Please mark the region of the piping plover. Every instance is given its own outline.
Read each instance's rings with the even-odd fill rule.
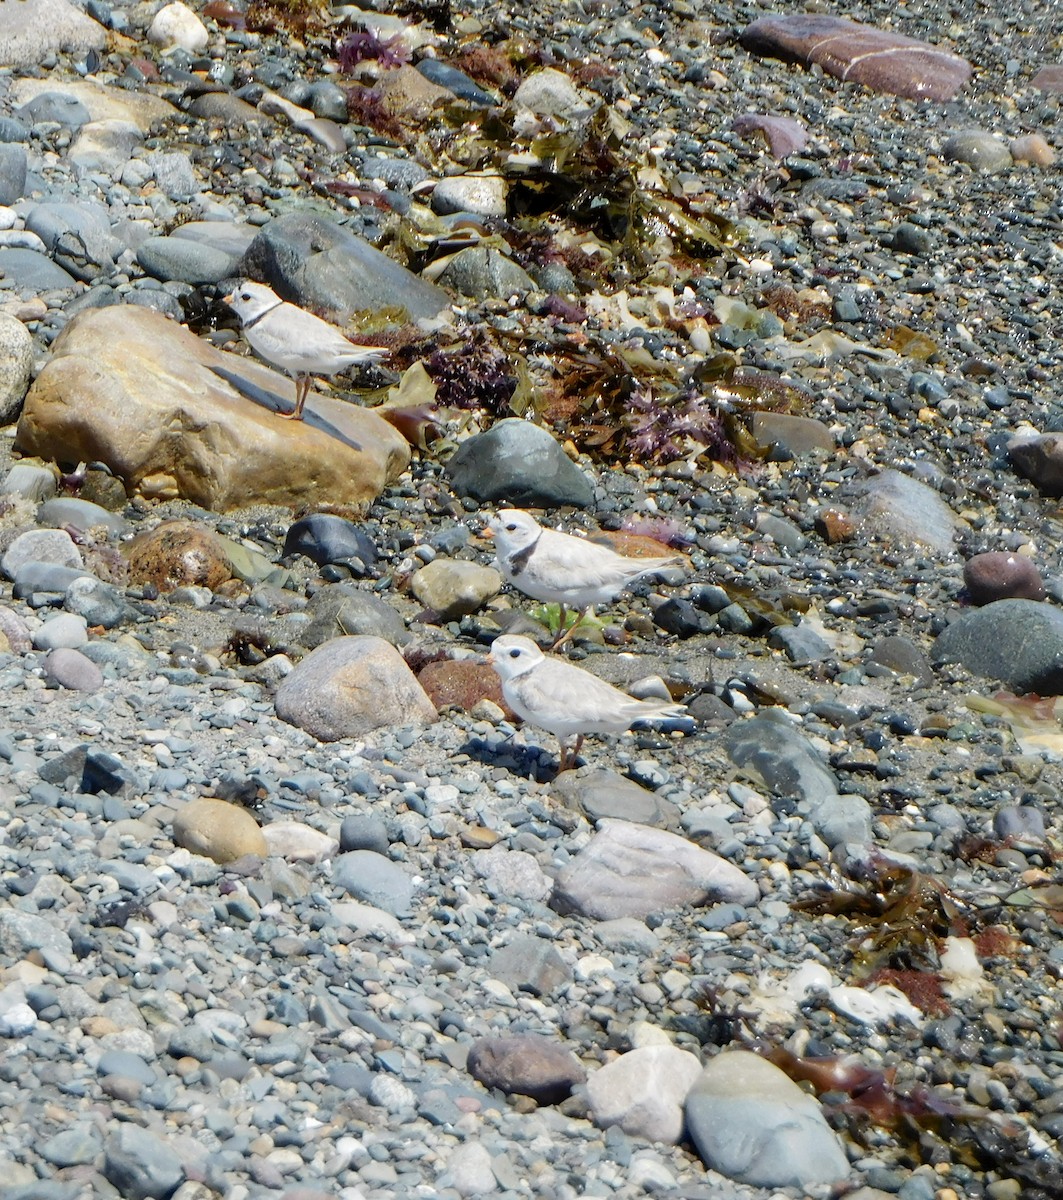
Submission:
[[[680,717],[686,713],[683,705],[661,701],[635,699],[592,674],[564,660],[548,658],[529,638],[516,635],[502,635],[493,641],[488,660],[500,677],[503,696],[513,712],[523,719],[558,736],[561,752],[558,774],[573,765],[587,733],[621,733],[640,719],[664,719]],[[577,737],[570,753],[565,750],[564,740],[573,734]]]
[[[271,365],[281,367],[293,377],[296,387],[296,402],[293,412],[278,414],[287,419],[301,420],[313,373],[330,376],[355,365],[372,363],[388,355],[384,348],[363,346],[350,342],[339,328],[296,306],[282,300],[267,285],[246,281],[223,299],[241,319],[243,335],[252,348]]]
[[[605,546],[540,526],[529,513],[518,509],[499,510],[486,526],[495,540],[498,567],[507,581],[533,599],[559,603],[561,611],[559,632],[552,649],[569,639],[594,605],[611,601],[638,578],[684,562],[681,556],[634,558],[619,554]],[[565,619],[568,606],[581,608],[580,616],[566,634]]]

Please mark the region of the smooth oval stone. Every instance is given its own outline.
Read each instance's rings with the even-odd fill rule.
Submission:
[[[996,172],[1010,167],[1014,162],[1011,152],[1006,144],[991,134],[981,130],[966,130],[955,133],[947,139],[942,148],[942,155],[945,160],[951,162],[962,162],[981,172]]]
[[[137,250],[138,264],[147,272],[162,280],[173,280],[193,284],[218,282],[233,273],[237,260],[233,255],[186,238],[155,237],[147,239]]]
[[[1063,611],[1044,603],[1021,599],[1005,599],[965,612],[939,635],[932,654],[935,663],[959,662],[975,675],[1003,681],[1015,693],[1035,692],[1042,696],[1063,696]]]
[[[1016,598],[1038,601],[1045,599],[1046,591],[1041,573],[1028,557],[1010,552],[996,551],[975,555],[964,564],[964,582],[972,603],[980,606],[1004,599]]]
[[[319,565],[339,562],[358,557],[366,566],[377,562],[377,552],[374,543],[364,531],[351,521],[333,514],[315,513],[298,520],[289,527],[282,550],[282,558],[296,553],[303,555]]]

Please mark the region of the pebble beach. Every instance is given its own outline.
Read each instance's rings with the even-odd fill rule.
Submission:
[[[378,4],[5,0],[0,6],[0,1186],[4,1200],[573,1200],[672,1196],[686,1200],[1046,1200],[1063,1195],[1062,790],[1063,784],[1063,257],[1060,171],[1063,38],[1050,5],[622,2]],[[683,703],[684,715],[585,740],[574,769],[558,774],[558,740],[510,712],[486,655],[500,633],[551,644],[560,613],[505,584],[484,527],[505,506],[633,557],[678,557],[598,610],[557,654],[637,697]],[[311,387],[304,420],[290,421],[295,382],[251,353],[223,297],[251,278],[385,355]]]

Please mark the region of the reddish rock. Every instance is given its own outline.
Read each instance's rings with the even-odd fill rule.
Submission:
[[[961,57],[924,42],[872,26],[820,14],[799,14],[764,18],[749,24],[740,36],[741,45],[752,53],[821,66],[826,72],[841,80],[857,82],[874,90],[908,98],[950,102],[972,75],[973,66]]]
[[[998,600],[1014,598],[1038,601],[1044,599],[1046,594],[1042,577],[1038,569],[1030,559],[1018,554],[1006,552],[987,552],[975,556],[966,562],[964,568],[964,581],[972,603],[979,606],[991,603]]]
[[[495,671],[486,664],[465,660],[447,660],[427,664],[418,674],[417,679],[437,710],[449,707],[455,707],[464,711],[470,711],[482,700],[487,699],[509,712],[502,696],[500,681]]]
[[[1015,161],[1040,166],[1050,166],[1056,161],[1055,153],[1044,137],[1039,134],[1031,134],[1013,139],[1009,144],[1010,153]]]
[[[817,532],[829,545],[851,540],[855,537],[859,527],[859,521],[846,511],[836,508],[826,508],[818,511],[814,523]]]
[[[745,138],[753,134],[762,134],[772,155],[780,160],[791,154],[798,153],[808,145],[808,136],[804,125],[794,118],[753,113],[746,113],[736,118],[732,124],[732,130]]]
[[[469,1073],[487,1088],[497,1088],[505,1093],[529,1096],[542,1104],[558,1103],[568,1097],[573,1086],[585,1080],[585,1070],[573,1052],[561,1044],[540,1035],[524,1034],[510,1037],[485,1037],[477,1039],[470,1049],[467,1061]]]
[[[1031,86],[1044,91],[1055,92],[1063,92],[1063,64],[1052,64],[1041,68],[1031,81]]]
[[[199,586],[214,590],[230,578],[232,573],[224,547],[219,537],[206,526],[189,521],[178,520],[164,523],[152,531],[135,538],[123,549],[129,564],[131,582],[153,583],[162,594],[183,586]]]

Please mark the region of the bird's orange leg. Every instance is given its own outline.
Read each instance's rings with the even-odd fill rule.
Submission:
[[[555,650],[570,640],[575,633],[580,624],[588,614],[592,606],[585,607],[580,613],[576,620],[569,629],[565,630],[566,609],[564,605],[560,605],[560,625],[558,635],[549,648]]]

